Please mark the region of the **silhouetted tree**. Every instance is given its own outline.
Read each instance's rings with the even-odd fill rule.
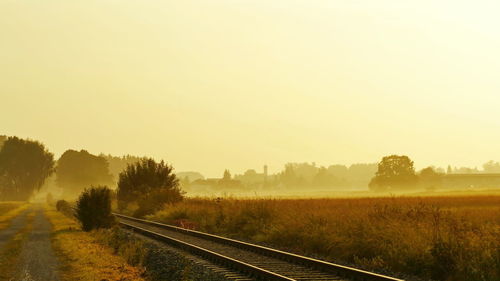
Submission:
[[[91,187],[90,189],[86,189],[80,196],[76,204],[75,216],[80,222],[84,231],[91,231],[92,229],[107,228],[111,227],[115,223],[114,217],[111,212],[111,192],[106,186],[101,186],[97,187]]]
[[[378,169],[375,176],[370,183],[370,188],[373,190],[390,189],[394,189],[409,188],[414,187],[417,181],[417,177],[415,173],[414,164],[409,157],[405,156],[392,155],[384,157],[378,165]]]
[[[136,212],[137,217],[153,213],[161,208],[165,203],[174,203],[182,200],[183,194],[179,187],[179,180],[173,172],[173,168],[162,161],[159,164],[152,159],[144,159],[136,163],[128,165],[126,169],[119,175],[117,198],[121,209],[125,208],[128,204],[134,202],[138,204],[139,208]]]
[[[109,172],[108,163],[105,158],[91,154],[84,150],[79,151],[71,150],[66,150],[57,162],[56,179],[57,185],[62,188],[65,196],[70,197],[76,197],[86,188],[90,186],[105,185],[109,185],[113,184],[113,180],[112,176]]]
[[[0,150],[0,199],[5,200],[28,200],[35,190],[37,190],[43,185],[45,181],[54,171],[54,161],[53,154],[48,151],[42,143],[35,141],[25,140],[15,137],[9,137],[4,143]]]

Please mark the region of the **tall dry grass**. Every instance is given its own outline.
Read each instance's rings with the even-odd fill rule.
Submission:
[[[184,202],[166,207],[148,218],[170,223],[186,220],[195,225],[199,230],[265,244],[299,253],[386,273],[416,276],[426,279],[466,281],[485,280],[500,280],[500,196],[474,196],[450,197],[407,197],[343,199],[302,199],[298,200],[270,199],[241,200],[228,198],[220,200],[198,198],[185,200]]]

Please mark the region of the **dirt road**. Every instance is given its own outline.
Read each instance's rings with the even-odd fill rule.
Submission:
[[[0,230],[0,252],[2,249],[19,231],[25,227],[27,214],[28,214],[30,210],[25,210],[25,211],[18,215],[17,217],[13,219],[8,227],[2,230]]]
[[[24,240],[20,250],[19,262],[16,267],[16,271],[9,281],[60,281],[57,272],[58,264],[57,260],[52,249],[50,236],[52,227],[45,215],[42,206],[35,205],[14,219],[10,227],[0,233],[0,251],[2,251],[2,245],[12,239],[17,232],[25,227],[26,221],[26,215],[31,212],[34,212],[31,230]]]

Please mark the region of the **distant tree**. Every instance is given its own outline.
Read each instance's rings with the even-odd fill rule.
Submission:
[[[452,167],[449,165],[448,165],[446,174],[447,173],[448,174],[452,174],[453,172]]]
[[[463,167],[459,167],[454,169],[453,173],[458,174],[472,174],[479,173],[479,170],[476,168]]]
[[[320,167],[312,182],[313,185],[317,187],[330,187],[341,186],[344,182],[345,181],[339,179],[329,172],[331,170],[324,167]]]
[[[179,187],[179,180],[173,172],[173,168],[162,161],[159,164],[152,159],[144,159],[136,163],[129,164],[125,170],[119,175],[117,198],[121,209],[125,208],[128,204],[136,202],[140,207],[136,212],[137,217],[153,213],[163,207],[164,204],[177,202],[183,199],[183,193]]]
[[[420,185],[429,190],[433,190],[435,189],[441,184],[442,174],[438,173],[435,168],[431,167],[429,167],[422,169],[419,173],[419,179]]]
[[[135,163],[143,159],[145,159],[148,157],[136,157],[138,156],[127,155],[119,157],[110,155],[101,154],[98,156],[105,158],[107,161],[109,165],[109,171],[113,177],[113,178],[118,179],[119,175],[127,166],[127,165]]]
[[[229,170],[226,169],[224,172],[222,179],[221,179],[217,182],[216,187],[221,188],[227,188],[229,187],[233,188],[237,187],[241,187],[241,181],[233,179],[233,178]]]
[[[197,172],[190,171],[192,172],[180,172],[176,173],[176,176],[181,179],[187,179],[190,183],[199,179],[204,179],[204,177],[201,173]]]
[[[485,173],[500,173],[500,163],[492,160],[487,162],[483,165],[483,169]]]
[[[344,178],[344,179],[348,178],[349,170],[347,169],[349,168],[344,165],[340,165],[336,164],[338,165],[330,165],[328,168],[328,172],[336,177],[340,178]]]
[[[113,177],[109,172],[108,163],[106,159],[100,156],[93,155],[84,150],[79,151],[71,150],[66,150],[57,162],[56,179],[57,185],[63,189],[64,196],[69,197],[76,197],[86,188],[90,186],[107,185],[113,184]]]
[[[395,189],[402,189],[414,187],[417,181],[417,177],[415,173],[414,164],[409,157],[405,156],[392,155],[384,157],[378,165],[378,169],[374,177],[370,183],[370,187],[372,190]]]
[[[8,137],[4,135],[0,135],[0,150],[3,144],[7,138]]]
[[[295,172],[295,168],[293,164],[289,163],[285,165],[285,168],[283,172],[281,172],[279,176],[280,178],[281,183],[288,186],[296,185],[298,181],[298,177]]]
[[[348,177],[345,179],[350,182],[352,186],[357,187],[367,187],[370,181],[376,173],[378,169],[378,163],[359,163],[357,164],[352,164],[349,168],[348,173]]]
[[[226,169],[224,172],[222,180],[227,181],[231,180],[232,178],[230,171]]]
[[[4,143],[0,150],[0,200],[28,200],[35,190],[37,190],[43,185],[45,181],[54,171],[54,159],[53,154],[48,151],[42,143],[35,141],[25,140],[15,137],[9,137]]]
[[[115,223],[114,217],[111,212],[111,192],[106,186],[101,186],[97,187],[91,187],[90,189],[86,189],[80,196],[76,204],[76,217],[80,222],[84,231],[90,231],[94,229],[105,228],[111,227]]]
[[[299,187],[308,186],[312,184],[319,170],[313,162],[312,164],[306,163],[287,163],[284,170],[279,175],[279,179],[282,184],[289,187]]]

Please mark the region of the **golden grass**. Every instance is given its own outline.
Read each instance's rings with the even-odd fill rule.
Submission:
[[[436,196],[434,197],[405,197],[330,199],[263,199],[245,200],[233,199],[213,200],[200,198],[196,199],[188,199],[181,203],[169,206],[149,218],[170,223],[180,219],[189,220],[201,230],[236,238],[254,241],[304,254],[321,257],[326,259],[382,272],[413,275],[428,279],[442,280],[473,281],[500,280],[500,196]]]
[[[9,224],[11,220],[17,216],[23,211],[27,209],[29,205],[27,202],[0,202],[0,230],[6,228]]]
[[[83,281],[106,280],[111,281],[126,280],[135,281],[144,280],[141,276],[143,270],[135,267],[129,266],[124,259],[114,254],[111,248],[99,244],[94,237],[94,233],[89,233],[81,231],[79,225],[73,220],[56,211],[51,207],[47,207],[45,212],[53,225],[53,235],[52,240],[54,249],[61,263],[60,276],[62,280],[79,280]]]

